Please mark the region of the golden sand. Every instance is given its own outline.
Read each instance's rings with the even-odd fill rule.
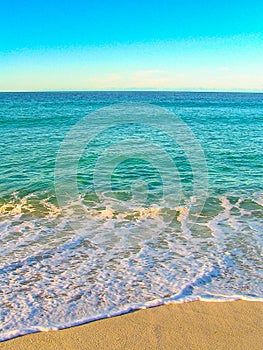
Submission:
[[[4,342],[0,344],[0,350],[64,350],[103,349],[107,350],[122,349],[177,349],[182,350],[209,349],[236,350],[240,349],[257,350],[263,350],[263,303],[241,301],[216,303],[212,302],[198,302],[193,302],[160,306],[90,323],[84,325],[58,331],[42,332],[21,337]]]

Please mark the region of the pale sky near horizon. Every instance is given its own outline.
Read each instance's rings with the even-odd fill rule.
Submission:
[[[216,1],[212,0],[198,1],[191,0],[175,1],[124,1],[66,0],[62,2],[58,0],[35,1],[15,0],[0,3],[0,91],[82,90],[192,90],[263,91],[263,1]]]

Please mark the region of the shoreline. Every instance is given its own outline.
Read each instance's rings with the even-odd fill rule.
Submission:
[[[259,301],[248,301],[238,300],[219,302],[194,301],[183,303],[173,303],[139,310],[118,316],[103,319],[72,327],[59,330],[33,333],[11,339],[0,343],[0,349],[6,350],[21,349],[29,350],[33,349],[46,350],[66,349],[70,350],[89,349],[206,349],[262,349],[263,333],[262,329],[263,317],[263,303]]]

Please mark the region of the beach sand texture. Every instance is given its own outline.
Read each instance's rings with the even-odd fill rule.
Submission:
[[[36,333],[7,341],[0,344],[0,350],[57,350],[112,349],[185,349],[189,350],[200,349],[231,349],[236,350],[240,349],[263,350],[263,302],[238,301],[230,302],[205,302],[197,301],[187,303],[166,305],[138,311],[124,315],[101,320],[87,324],[62,330]]]

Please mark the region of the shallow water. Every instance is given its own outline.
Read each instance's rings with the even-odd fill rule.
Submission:
[[[129,309],[171,301],[186,301],[200,298],[208,300],[231,300],[237,298],[261,299],[263,295],[262,272],[263,194],[263,94],[215,93],[129,92],[71,92],[67,93],[0,93],[0,117],[1,129],[0,150],[1,157],[0,170],[0,268],[1,340],[41,329],[59,328],[98,318],[125,312]],[[181,147],[175,140],[156,129],[144,123],[127,123],[127,115],[121,124],[115,124],[116,110],[112,120],[112,127],[104,130],[79,155],[77,179],[78,197],[61,205],[54,179],[59,149],[68,132],[87,115],[101,108],[127,102],[140,103],[161,107],[174,114],[191,129],[204,154],[207,168],[203,169],[197,159],[200,172],[194,173],[188,156],[192,153],[191,142]],[[197,176],[199,183],[207,183],[204,203],[200,204],[199,192],[194,189],[193,182]],[[160,126],[174,131],[178,126],[172,118],[162,117]],[[164,161],[165,154],[172,159],[178,172],[177,177]],[[142,137],[145,142],[145,156],[138,156]],[[65,169],[70,169],[71,154],[68,148]],[[179,187],[182,194],[176,199],[174,185]],[[110,174],[111,189],[104,180]],[[105,119],[96,119],[101,126]],[[91,116],[89,127],[94,127]],[[140,143],[136,144],[136,137],[140,137]],[[98,167],[94,177],[94,166]]]

